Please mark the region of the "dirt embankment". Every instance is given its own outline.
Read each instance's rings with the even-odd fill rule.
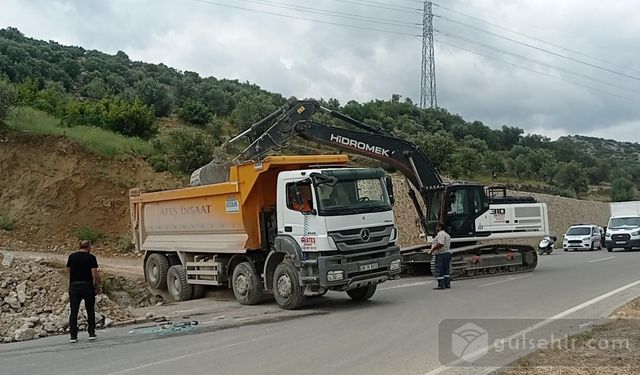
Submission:
[[[577,223],[591,223],[603,226],[607,224],[610,215],[609,204],[607,203],[575,199],[543,194],[523,192],[509,192],[510,195],[527,196],[532,196],[539,201],[547,204],[551,233],[557,236],[559,240],[570,226]],[[395,218],[399,230],[400,242],[402,246],[420,245],[424,243],[423,239],[419,238],[420,231],[416,223],[417,215],[414,207],[407,193],[406,182],[402,179],[394,179],[395,205]],[[525,243],[536,246],[540,239],[526,239]]]
[[[131,156],[114,159],[102,157],[88,151],[76,143],[64,137],[44,136],[9,131],[0,133],[0,217],[13,222],[14,230],[0,230],[0,247],[9,247],[22,250],[32,250],[64,252],[77,246],[76,230],[85,225],[103,236],[98,247],[112,248],[119,238],[127,233],[129,228],[128,189],[137,186],[153,189],[176,187],[182,184],[170,174],[154,172],[144,160]]]

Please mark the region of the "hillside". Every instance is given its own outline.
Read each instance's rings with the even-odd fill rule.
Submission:
[[[170,174],[154,172],[148,164],[141,159],[131,156],[120,159],[105,158],[92,152],[63,136],[44,136],[12,131],[0,131],[0,169],[2,173],[0,180],[0,216],[12,223],[13,230],[0,230],[0,248],[5,246],[20,249],[59,251],[76,247],[78,230],[89,231],[100,237],[99,246],[110,251],[117,251],[117,245],[121,238],[127,235],[129,227],[128,198],[128,189],[135,186],[153,189],[176,187],[183,184]]]

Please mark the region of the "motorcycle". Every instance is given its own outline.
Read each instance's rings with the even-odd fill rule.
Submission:
[[[540,241],[538,248],[539,255],[550,254],[553,252],[555,243],[558,239],[554,236],[545,236],[544,239]]]

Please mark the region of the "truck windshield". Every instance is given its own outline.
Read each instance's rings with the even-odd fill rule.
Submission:
[[[588,227],[573,227],[568,230],[567,235],[570,236],[586,235],[590,235],[591,233],[591,229]]]
[[[640,217],[622,217],[620,218],[611,218],[608,229],[621,229],[636,228],[640,227]]]
[[[317,183],[316,188],[318,199],[318,214],[324,216],[332,216],[387,211],[392,210],[385,183],[383,178],[344,179],[338,178],[335,184],[331,183]]]

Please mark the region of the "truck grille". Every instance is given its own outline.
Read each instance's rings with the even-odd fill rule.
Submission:
[[[613,241],[629,241],[630,239],[630,235],[628,234],[613,234],[611,237]]]
[[[569,240],[568,243],[571,244],[582,244],[582,241],[580,240]]]
[[[384,249],[388,247],[393,226],[381,226],[375,227],[362,228],[338,231],[328,233],[335,243],[338,249],[341,253],[350,255]]]

